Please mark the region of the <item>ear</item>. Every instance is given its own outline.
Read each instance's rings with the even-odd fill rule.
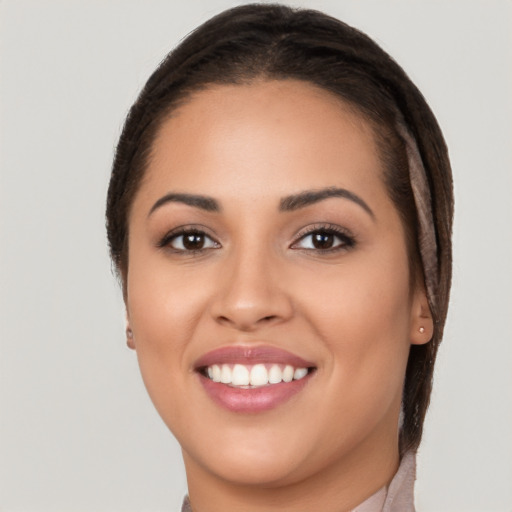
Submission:
[[[136,348],[135,345],[134,337],[133,332],[131,328],[128,314],[127,312],[126,319],[126,341],[127,345],[129,348],[134,350]]]
[[[411,314],[411,329],[410,336],[411,344],[416,345],[426,344],[432,339],[434,332],[434,324],[432,314],[428,302],[425,290],[422,287],[415,292],[412,305]]]

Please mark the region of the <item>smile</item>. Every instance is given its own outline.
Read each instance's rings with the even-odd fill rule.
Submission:
[[[289,352],[273,347],[249,347],[231,346],[215,350],[207,354],[198,360],[195,365],[196,372],[200,377],[200,381],[208,396],[218,405],[233,412],[244,413],[255,413],[267,411],[280,405],[299,393],[304,388],[316,369],[315,365]]]
[[[297,369],[290,365],[277,365],[279,364],[266,365],[261,363],[252,366],[240,364],[231,365],[227,364],[208,366],[203,373],[214,382],[218,382],[229,385],[248,389],[265,386],[278,384],[282,382],[288,383],[294,380],[299,380],[304,378],[309,372],[308,368],[301,367]]]

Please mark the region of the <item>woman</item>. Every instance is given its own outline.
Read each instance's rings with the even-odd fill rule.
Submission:
[[[446,148],[439,127],[424,99],[399,66],[364,34],[321,13],[275,5],[247,5],[224,12],[198,28],[169,55],[150,78],[128,115],[116,152],[108,196],[107,225],[111,254],[121,279],[127,313],[127,343],[136,351],[147,390],[162,418],[181,444],[190,492],[183,509],[196,512],[224,510],[413,511],[414,453],[420,442],[431,387],[433,367],[446,316],[451,270],[452,181]]]

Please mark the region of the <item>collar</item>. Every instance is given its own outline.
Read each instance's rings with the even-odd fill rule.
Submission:
[[[416,453],[411,451],[405,454],[402,459],[398,470],[389,485],[383,487],[370,497],[350,512],[415,512],[414,501],[414,485],[416,477]]]

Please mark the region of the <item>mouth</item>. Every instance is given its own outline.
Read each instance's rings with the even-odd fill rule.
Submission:
[[[295,380],[301,380],[315,369],[312,367],[295,367],[291,365],[275,364],[266,364],[260,363],[255,365],[235,364],[216,364],[206,367],[200,368],[198,372],[205,377],[216,383],[220,383],[234,387],[244,389],[252,389],[279,384],[282,382],[289,383]]]
[[[216,404],[233,412],[246,413],[255,413],[270,410],[287,401],[302,390],[315,372],[317,368],[314,364],[286,351],[272,347],[247,347],[234,346],[218,349],[207,354],[199,359],[194,367],[207,394]]]

